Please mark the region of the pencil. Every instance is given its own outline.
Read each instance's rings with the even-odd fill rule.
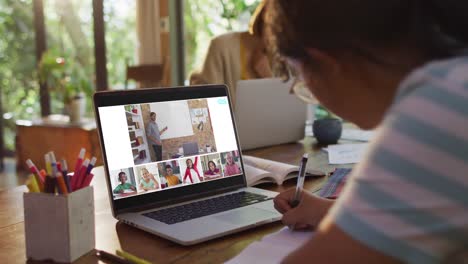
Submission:
[[[39,172],[39,171],[35,165],[30,158],[26,161],[26,163],[30,170],[34,175],[36,178],[36,182],[40,191],[43,192],[44,190],[44,183],[45,179],[43,178]]]
[[[28,188],[30,192],[40,192],[40,190],[37,183],[35,176],[32,174],[30,175],[29,175],[27,180],[26,182],[27,188]]]
[[[134,263],[118,256],[117,256],[101,250],[96,250],[96,256],[100,259],[107,260],[105,261],[110,261],[111,263],[120,264],[134,264]]]
[[[62,159],[62,174],[64,178],[67,188],[68,192],[71,192],[71,189],[70,176],[68,176],[68,170],[67,161],[64,159]]]
[[[116,250],[116,254],[119,256],[124,258],[135,264],[150,264],[152,263],[148,261],[135,256],[122,250]]]
[[[66,195],[68,194],[68,190],[63,176],[61,172],[57,172],[56,176],[57,184],[61,192],[61,193]]]

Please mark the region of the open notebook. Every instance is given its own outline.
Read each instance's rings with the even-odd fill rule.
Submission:
[[[299,166],[256,157],[244,155],[243,160],[247,183],[248,186],[254,186],[263,183],[275,183],[279,185],[282,185],[284,181],[293,178],[297,178],[299,169]],[[313,169],[312,167],[307,167],[306,172],[306,176],[323,176],[327,173],[325,172]]]
[[[254,186],[263,183],[275,183],[279,185],[282,185],[284,181],[293,178],[297,178],[299,169],[298,165],[289,164],[266,159],[259,158],[246,155],[243,155],[243,160],[247,183],[248,186]],[[313,176],[317,177],[327,175],[339,168],[346,167],[344,168],[352,167],[352,164],[340,165],[330,165],[328,161],[328,154],[323,151],[319,151],[309,154],[306,170],[306,176]]]

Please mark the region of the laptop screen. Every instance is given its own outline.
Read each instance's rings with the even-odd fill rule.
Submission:
[[[228,96],[220,96],[191,99],[140,103],[98,107],[101,134],[104,148],[112,196],[114,200],[147,195],[158,192],[164,192],[193,185],[198,185],[212,181],[222,181],[227,178],[242,175],[242,169],[236,137],[229,104]]]

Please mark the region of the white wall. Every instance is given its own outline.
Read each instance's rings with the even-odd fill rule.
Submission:
[[[230,112],[229,103],[227,97],[218,97],[216,98],[208,98],[208,103],[213,129],[217,150],[217,152],[225,152],[235,150],[237,150],[236,140],[232,121],[232,117]]]
[[[134,161],[132,155],[132,151],[129,137],[128,128],[124,106],[110,106],[108,107],[101,107],[98,109],[100,118],[104,143],[109,169],[110,171],[114,170],[118,170],[122,168],[134,167]]]
[[[150,104],[150,111],[157,113],[156,122],[158,125],[160,130],[167,126],[168,130],[161,135],[161,139],[166,139],[182,137],[187,136],[191,136],[194,134],[191,119],[188,103],[184,100],[185,101],[177,101],[154,103]]]

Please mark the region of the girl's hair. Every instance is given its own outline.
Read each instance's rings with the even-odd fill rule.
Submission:
[[[432,59],[449,57],[457,54],[468,42],[468,19],[464,19],[468,11],[468,1],[452,0],[350,0],[343,1],[333,0],[270,0],[266,10],[265,22],[267,26],[266,30],[273,45],[273,53],[297,59],[307,58],[306,48],[310,47],[330,51],[347,51],[357,55],[361,55],[372,61],[379,62],[379,59],[370,52],[370,48],[404,47],[410,46],[422,51],[426,57]]]
[[[226,158],[226,163],[230,165],[234,164],[235,163],[234,159],[234,155],[233,157],[232,153],[228,152],[227,154],[226,152],[225,160]],[[232,164],[229,163],[228,158],[229,157],[231,157],[232,163]]]
[[[186,162],[187,167],[192,168],[193,168],[193,163],[192,159],[187,159]],[[191,163],[191,167],[189,167],[189,163],[188,165],[189,160]]]
[[[215,162],[210,160],[208,163],[208,167],[209,171],[210,169],[209,165],[212,164],[213,164],[213,165],[216,169],[216,165]]]

